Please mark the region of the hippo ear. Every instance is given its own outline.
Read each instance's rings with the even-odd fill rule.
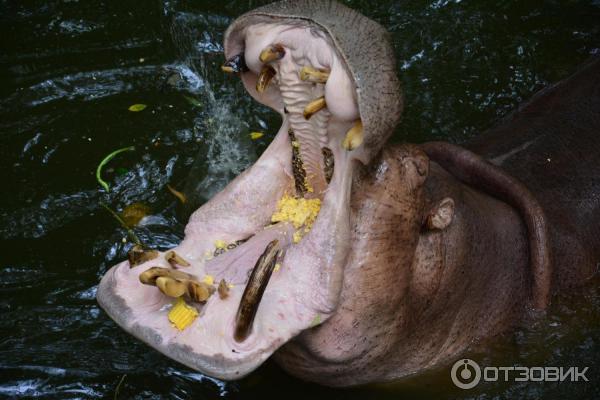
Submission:
[[[429,230],[442,230],[449,226],[453,219],[454,215],[454,203],[453,199],[447,197],[444,198],[432,207],[427,216],[425,223],[426,228]]]

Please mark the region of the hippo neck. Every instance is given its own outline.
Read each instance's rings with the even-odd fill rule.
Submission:
[[[510,206],[486,194],[473,189],[459,181],[436,163],[431,161],[429,176],[425,183],[425,194],[427,203],[432,204],[448,196],[455,201],[455,215],[450,225],[446,229],[429,231],[421,234],[413,262],[411,288],[421,288],[410,295],[413,326],[406,328],[406,339],[402,340],[405,360],[413,360],[404,367],[415,371],[457,356],[479,338],[504,331],[517,321],[527,305],[530,289],[527,230],[519,214]]]
[[[477,282],[486,293],[499,283],[496,279],[507,273],[511,276],[519,277],[520,286],[529,280],[527,228],[519,212],[506,203],[471,187],[460,181],[435,162],[431,161],[429,174],[424,186],[426,202],[429,206],[446,197],[453,198],[455,205],[454,218],[445,230],[435,230],[423,233],[417,247],[418,252],[425,238],[432,243],[439,242],[438,249],[434,251],[443,255],[442,265],[444,269],[440,274],[440,286],[456,272],[473,278],[470,282]],[[518,297],[525,301],[531,290],[524,286]]]

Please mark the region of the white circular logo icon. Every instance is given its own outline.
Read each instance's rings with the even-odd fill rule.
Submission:
[[[472,389],[481,381],[481,370],[478,364],[474,361],[470,359],[462,359],[455,362],[451,370],[451,378],[453,382],[458,388],[465,389]]]

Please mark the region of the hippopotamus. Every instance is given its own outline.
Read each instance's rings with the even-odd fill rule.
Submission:
[[[402,114],[403,102],[392,46],[384,27],[336,1],[292,0],[267,5],[240,16],[229,26],[224,37],[225,71],[239,77],[250,95],[282,116],[281,128],[259,159],[190,216],[182,243],[164,252],[135,246],[126,260],[111,268],[101,280],[96,296],[100,305],[123,329],[167,356],[205,374],[225,380],[240,379],[271,357],[291,375],[326,385],[343,386],[390,381],[456,360],[475,343],[483,343],[532,315],[541,316],[555,293],[575,287],[597,272],[600,253],[600,62],[597,58],[570,79],[546,89],[501,122],[499,126],[461,147],[451,143],[387,144]]]

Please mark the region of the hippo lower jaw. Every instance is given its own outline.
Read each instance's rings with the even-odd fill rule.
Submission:
[[[166,253],[152,253],[155,258],[137,265],[124,262],[110,269],[101,281],[97,296],[99,303],[121,327],[166,355],[192,368],[221,379],[237,379],[253,371],[279,347],[304,330],[324,322],[336,309],[343,279],[343,270],[349,250],[350,198],[354,160],[364,158],[360,144],[362,134],[353,84],[336,52],[322,39],[314,38],[312,31],[295,26],[259,24],[248,28],[245,51],[235,57],[228,67],[235,69],[243,62],[249,69],[241,78],[255,90],[250,92],[261,101],[282,110],[283,124],[270,146],[256,163],[192,215],[185,231],[186,237],[180,245]],[[204,302],[192,303],[200,315],[188,326],[179,331],[170,321],[168,315],[177,296],[195,299],[191,293],[171,290],[165,282],[200,282],[207,277],[217,283],[223,278],[230,286],[227,297],[212,295]],[[255,269],[275,269],[270,276],[255,284],[267,284],[262,299],[250,305],[244,292],[254,265]],[[157,266],[167,278],[147,280],[157,286],[141,284],[140,275]],[[261,255],[271,257],[270,266],[258,265]],[[307,70],[301,62],[311,58],[316,65]],[[311,79],[317,73],[325,73],[329,78],[322,81]],[[273,69],[275,77],[264,74],[267,68]],[[323,96],[326,106],[313,101]],[[285,209],[287,203],[295,204],[296,208]],[[315,218],[308,215],[316,209],[318,213]],[[269,47],[273,42],[279,46],[273,50]],[[230,249],[218,249],[228,243]]]

